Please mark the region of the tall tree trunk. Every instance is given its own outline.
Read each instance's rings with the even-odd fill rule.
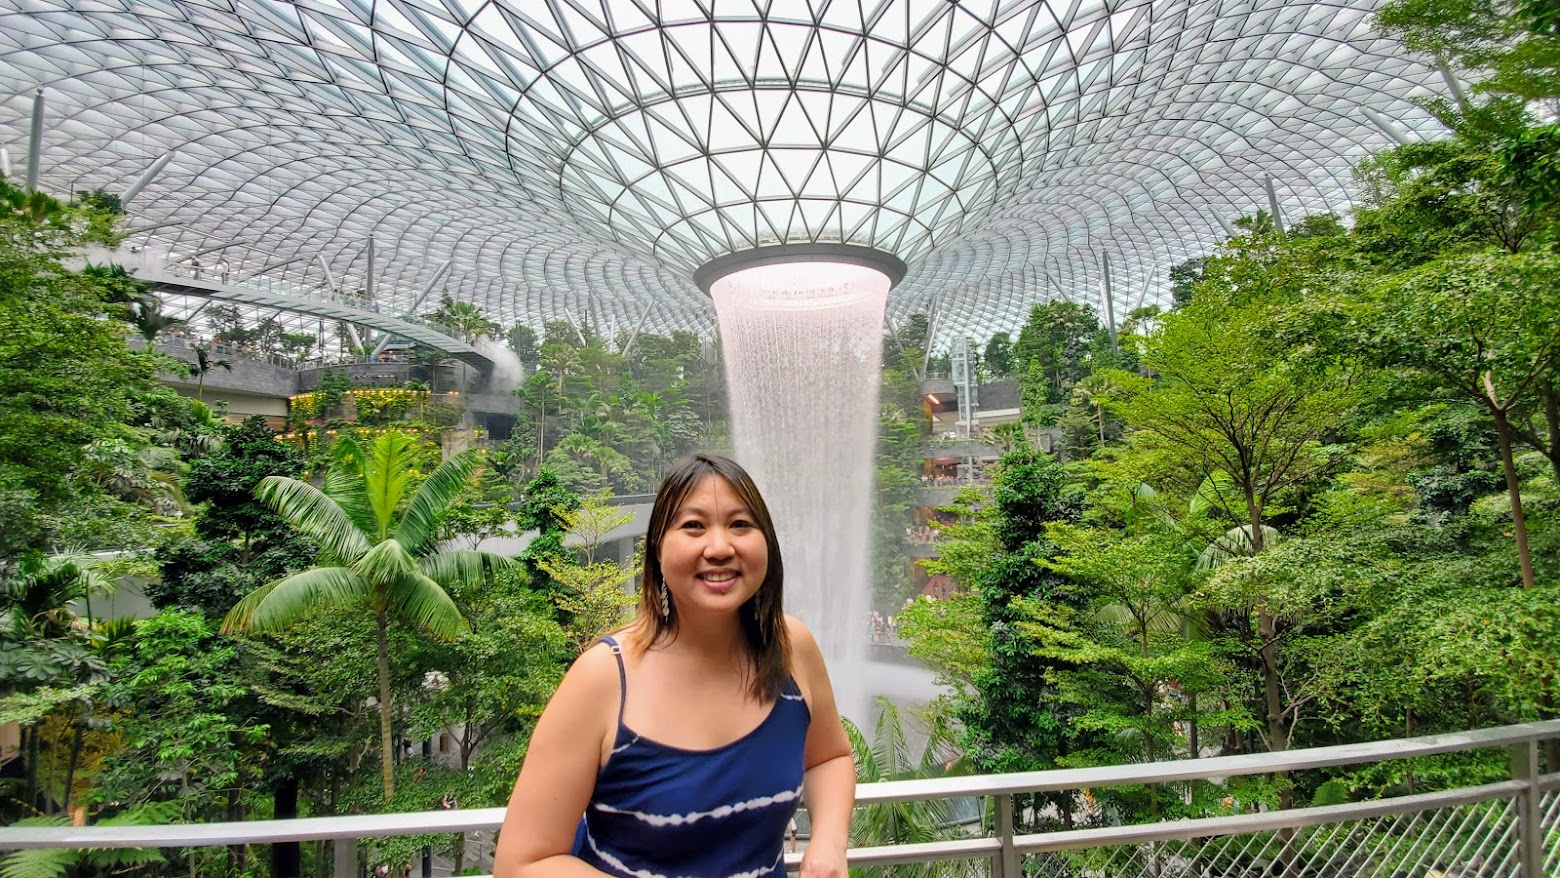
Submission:
[[[1512,512],[1513,532],[1518,552],[1523,586],[1531,589],[1535,584],[1535,576],[1520,493],[1520,481],[1514,466],[1513,444],[1513,433],[1506,409],[1490,404],[1490,410],[1496,422],[1498,444]]]
[[[190,773],[188,763],[184,762],[181,766],[180,778],[183,822],[191,822],[190,803]],[[189,878],[197,878],[197,856],[198,848],[189,848],[187,857],[188,871]]]
[[[1268,748],[1270,752],[1281,752],[1288,749],[1288,735],[1284,720],[1281,680],[1279,674],[1276,638],[1277,618],[1265,606],[1258,607],[1258,634],[1261,641],[1259,652],[1262,666],[1266,713],[1265,718],[1269,741]]]
[[[1553,381],[1544,381],[1539,384],[1539,390],[1543,402],[1548,440],[1546,455],[1549,459],[1557,484],[1560,484],[1560,407],[1557,403]]]
[[[1281,678],[1279,669],[1277,637],[1277,617],[1270,612],[1264,601],[1257,606],[1259,647],[1258,651],[1262,670],[1266,725],[1269,753],[1288,750],[1289,740],[1284,718],[1284,707]],[[1265,550],[1265,535],[1262,525],[1262,507],[1248,485],[1246,496],[1248,506],[1251,552],[1254,556]],[[1293,793],[1286,785],[1280,792],[1280,807],[1286,810],[1293,806]],[[1274,778],[1283,783],[1286,776],[1281,772]]]
[[[1157,754],[1152,726],[1154,713],[1154,705],[1157,692],[1153,686],[1143,686],[1142,693],[1146,724],[1144,737],[1146,762],[1151,764],[1157,761]],[[1150,798],[1150,812],[1156,822],[1160,819],[1161,809],[1158,784],[1150,784],[1148,790]],[[1158,876],[1159,866],[1156,847],[1153,856],[1154,875]]]
[[[25,774],[24,792],[23,797],[27,807],[40,808],[39,796],[40,784],[39,778],[41,753],[40,739],[42,731],[36,726],[25,726],[22,730],[21,744],[20,749],[23,755]]]
[[[301,878],[301,849],[299,841],[274,843],[271,847],[271,878]],[[273,819],[289,819],[297,817],[300,786],[296,777],[288,775],[278,779],[273,788]]]
[[[73,787],[80,756],[84,741],[85,725],[85,717],[77,717],[71,744],[63,793],[63,809],[67,815],[71,814],[73,799]]]
[[[389,801],[394,796],[392,721],[392,715],[387,631],[388,627],[386,597],[382,593],[376,599],[380,731],[381,739],[382,774],[385,800]]]
[[[244,789],[240,786],[228,789],[227,798],[226,819],[230,822],[242,822],[246,816],[243,799]],[[228,875],[242,875],[247,871],[248,849],[247,844],[228,845]]]
[[[1190,714],[1188,722],[1188,734],[1190,754],[1190,758],[1200,758],[1199,727],[1197,716],[1197,694],[1190,691],[1187,695]]]

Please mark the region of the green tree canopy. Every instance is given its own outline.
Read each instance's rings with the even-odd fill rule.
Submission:
[[[442,638],[457,637],[469,628],[445,587],[476,582],[510,562],[485,552],[443,549],[437,540],[439,519],[469,478],[478,461],[471,452],[446,460],[413,490],[417,476],[415,438],[393,430],[377,436],[365,449],[349,438],[339,439],[323,490],[289,477],[269,476],[261,482],[257,495],[281,516],[320,546],[322,565],[264,585],[240,601],[226,618],[224,630],[279,631],[310,615],[368,608],[377,628],[382,771],[387,799],[393,795],[393,733],[387,633],[392,618]]]

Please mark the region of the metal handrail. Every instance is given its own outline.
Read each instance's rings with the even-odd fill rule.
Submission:
[[[1560,719],[1465,732],[1280,752],[1077,769],[885,782],[858,786],[858,805],[988,795],[997,803],[994,836],[851,849],[851,865],[886,865],[955,860],[990,860],[994,877],[1011,878],[1021,875],[1017,858],[1026,855],[1288,830],[1509,799],[1524,803],[1518,832],[1522,845],[1520,877],[1539,878],[1545,853],[1537,808],[1538,797],[1560,788],[1560,773],[1537,775],[1538,742],[1560,737]],[[1512,751],[1512,780],[1450,790],[1339,805],[1026,835],[1014,834],[1013,795],[1018,794],[1266,774],[1496,748]],[[29,827],[0,828],[0,849],[190,847],[336,839],[336,875],[355,875],[356,839],[495,830],[503,822],[504,808],[490,808],[222,823],[149,826]],[[795,852],[785,858],[793,868],[801,861]]]
[[[884,782],[858,787],[858,802],[883,802],[1056,791],[1127,785],[1135,785],[1284,772],[1444,754],[1461,751],[1497,748],[1560,737],[1560,719],[1471,731],[1277,752],[1072,769]]]

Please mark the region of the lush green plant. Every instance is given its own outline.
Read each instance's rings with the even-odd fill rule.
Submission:
[[[469,452],[442,462],[413,492],[409,486],[416,475],[413,437],[388,431],[364,447],[349,438],[339,439],[324,490],[291,478],[270,475],[261,482],[257,495],[297,529],[320,545],[324,565],[272,582],[247,595],[228,615],[224,630],[279,630],[315,613],[351,610],[367,604],[377,628],[382,775],[387,799],[394,794],[392,712],[387,629],[392,618],[445,638],[458,637],[468,626],[444,586],[474,582],[509,563],[505,559],[477,551],[440,549],[437,539],[438,521],[479,461]]]

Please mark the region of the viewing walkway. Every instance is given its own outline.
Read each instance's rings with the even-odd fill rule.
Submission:
[[[982,826],[952,827],[943,841],[853,847],[848,856],[854,868],[919,863],[947,864],[947,875],[999,878],[1543,878],[1560,875],[1560,765],[1540,771],[1543,741],[1560,739],[1560,719],[1470,732],[1293,751],[1042,772],[954,777],[860,785],[857,811],[893,802],[979,798],[984,802]],[[1450,790],[1282,811],[1252,811],[1229,799],[1221,814],[1132,826],[1109,826],[1033,834],[1015,833],[1016,797],[1035,792],[1071,792],[1083,811],[1086,791],[1121,786],[1195,781],[1223,789],[1229,778],[1490,750],[1506,751],[1511,769],[1503,780]],[[335,878],[357,878],[365,873],[359,854],[360,839],[440,833],[493,831],[503,822],[502,808],[190,825],[0,828],[0,850],[31,848],[167,848],[332,840]],[[791,852],[786,861],[794,871],[801,855]]]
[[[323,289],[267,277],[239,279],[215,269],[198,270],[180,262],[171,267],[162,256],[146,250],[135,252],[125,249],[89,248],[84,255],[93,264],[120,264],[138,279],[153,284],[156,291],[169,294],[200,296],[346,322],[387,332],[444,353],[471,366],[485,375],[492,371],[494,364],[490,358],[443,327],[408,316],[393,316],[376,311],[366,301],[333,295]]]

